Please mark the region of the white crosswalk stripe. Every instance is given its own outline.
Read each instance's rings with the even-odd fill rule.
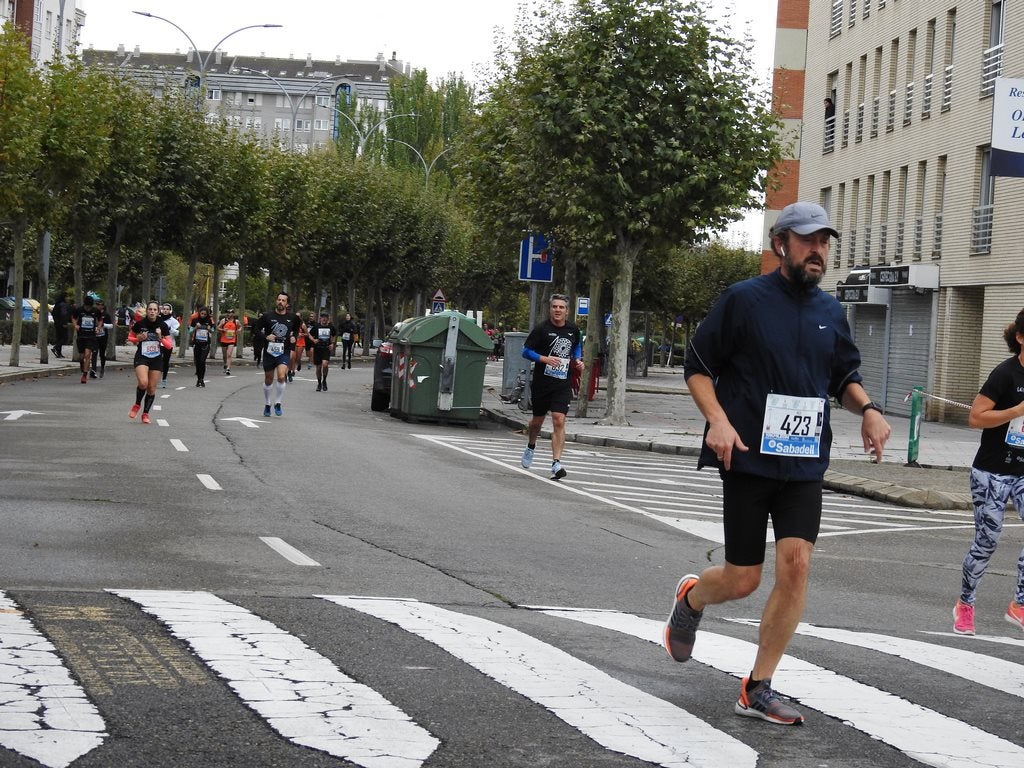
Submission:
[[[806,706],[846,722],[855,728],[898,749],[923,764],[940,768],[976,768],[980,765],[1006,767],[1024,765],[1024,748],[980,729],[818,666],[784,655],[773,679],[773,688]],[[702,630],[693,652],[693,659],[740,678],[746,675],[757,650],[757,645],[727,636]],[[545,613],[610,629],[658,644],[662,643],[663,623],[618,612],[547,609]]]
[[[560,650],[509,627],[415,601],[336,596],[322,596],[328,600],[393,623],[436,644],[498,682],[535,701],[606,748],[666,767],[683,765],[712,767],[724,765],[754,768],[758,755],[739,741],[697,719],[685,711],[619,681]]]
[[[102,744],[107,736],[105,723],[97,710],[87,699],[85,691],[76,683],[57,655],[55,647],[25,618],[17,605],[0,591],[0,746],[30,757],[50,768],[63,768]]]
[[[559,483],[569,491],[658,520],[662,523],[718,544],[725,543],[720,523],[722,483],[714,470],[696,471],[696,458],[637,452],[620,452],[567,445],[562,460],[570,475]],[[913,510],[826,491],[824,495],[820,538],[885,532],[954,529],[973,529],[972,512],[961,510]],[[489,436],[413,435],[418,438],[521,472],[519,461],[524,446],[523,441]],[[546,467],[543,443],[539,447],[534,467]],[[540,479],[547,476],[535,470],[531,473]]]
[[[442,742],[374,689],[341,672],[338,665],[289,632],[241,606],[208,592],[113,589],[107,591],[150,615],[224,681],[233,694],[286,740],[371,768],[416,768],[430,761]],[[720,768],[758,765],[759,752],[744,741],[743,731],[727,733],[684,708],[635,686],[555,645],[493,619],[412,599],[351,595],[315,595],[342,608],[378,620],[431,643],[453,657],[449,663],[481,672],[481,685],[500,685],[535,703],[590,739],[594,746],[661,766]],[[871,737],[921,764],[941,768],[1018,768],[1024,764],[1024,748],[1014,734],[997,735],[984,730],[990,720],[973,711],[968,722],[788,654],[780,663],[773,686],[803,708],[815,711]],[[0,746],[54,768],[70,766],[83,754],[101,762],[108,729],[102,715],[65,668],[57,648],[23,615],[21,607],[0,591]],[[797,634],[836,646],[855,646],[878,656],[870,664],[875,672],[887,657],[944,673],[964,686],[981,687],[997,695],[1024,698],[1024,664],[934,642],[801,623]],[[566,627],[598,627],[628,636],[622,643],[661,644],[662,621],[616,611],[526,606],[530,616],[551,624],[550,636],[569,638]],[[741,679],[748,671],[757,646],[733,636],[701,629],[691,665],[666,667],[684,678],[699,664]],[[635,657],[635,649],[613,644],[609,649],[619,659]],[[726,619],[734,625],[757,626],[755,620]]]
[[[287,739],[370,768],[416,768],[435,750],[439,742],[376,692],[343,674],[336,666],[296,638],[250,612],[209,593],[111,589],[112,593],[134,602],[167,625],[173,635],[187,642],[202,660],[228,682],[239,697]]]

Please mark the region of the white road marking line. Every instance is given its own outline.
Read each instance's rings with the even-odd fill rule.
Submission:
[[[170,442],[175,449],[179,452],[188,452],[189,450],[185,445],[180,439],[171,439]]]
[[[197,474],[196,476],[205,487],[211,490],[222,490],[222,488],[214,479],[210,474]]]
[[[225,680],[240,698],[282,736],[294,742],[369,768],[416,768],[432,754],[441,742],[374,690],[353,680],[299,639],[245,609],[206,592],[135,590],[108,590],[114,594],[137,604],[167,626],[172,634],[188,643],[199,658]]]
[[[320,563],[307,556],[299,550],[277,537],[259,537],[260,540],[283,557],[294,564],[302,566],[320,566]]]
[[[924,634],[936,636],[953,637],[963,639],[1009,645],[1020,647],[1024,647],[1024,640],[1020,639],[1000,636],[981,635],[967,636],[949,632],[920,631]]]
[[[168,394],[163,394],[159,397],[161,397],[161,399],[166,399],[170,397],[172,395]]]
[[[158,405],[154,404],[151,408],[151,410],[156,411],[161,411],[162,409],[162,405]]]
[[[175,387],[175,391],[181,391],[187,388],[184,386],[177,386],[179,387]]]
[[[865,632],[858,632],[800,623],[795,631],[799,634],[838,643],[851,645],[894,656],[1019,697],[1024,699],[1024,665],[969,651],[912,640]],[[749,620],[727,619],[739,623],[756,626],[758,622]]]
[[[165,419],[157,419],[157,422],[158,426],[163,427],[167,427],[169,426],[169,422]]]
[[[758,754],[743,743],[700,720],[684,710],[615,679],[567,653],[512,628],[488,620],[453,612],[414,600],[386,599],[321,595],[325,599],[394,624],[429,641],[507,687],[536,702],[607,749],[665,766],[756,766]]]
[[[980,729],[813,664],[785,655],[780,662],[773,680],[773,688],[807,706],[844,722],[876,739],[893,746],[919,762],[939,768],[977,768],[982,755],[985,768],[1015,768],[1024,764],[1024,748]],[[757,651],[756,644],[701,630],[693,652],[693,659],[740,678],[747,674]],[[662,622],[613,611],[543,610],[548,614],[614,630],[661,645],[664,626]]]
[[[32,625],[13,601],[0,590],[0,745],[37,761],[50,768],[64,768],[103,743],[107,735],[103,719],[61,661],[54,646]]]

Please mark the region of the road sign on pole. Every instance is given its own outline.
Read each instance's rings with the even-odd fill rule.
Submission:
[[[438,289],[433,296],[431,302],[431,314],[437,314],[446,311],[446,297],[442,290]]]
[[[587,316],[589,313],[589,297],[577,297],[577,308],[576,312],[577,316]]]
[[[549,244],[543,234],[535,233],[521,240],[519,268],[519,280],[534,282],[553,282],[553,270]]]

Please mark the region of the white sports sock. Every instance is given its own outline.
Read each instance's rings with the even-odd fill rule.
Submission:
[[[284,392],[286,387],[286,381],[277,381],[275,385],[276,398],[275,403],[282,403],[283,399]]]
[[[265,397],[265,404],[269,407],[272,403],[271,393],[273,388],[273,384],[264,384],[263,388]]]

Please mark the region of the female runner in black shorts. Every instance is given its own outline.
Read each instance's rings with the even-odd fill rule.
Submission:
[[[149,412],[155,398],[155,391],[162,377],[163,358],[162,353],[163,340],[171,337],[169,328],[159,317],[159,306],[157,302],[152,301],[147,304],[145,318],[136,319],[131,328],[130,343],[135,343],[137,348],[133,364],[137,380],[135,405],[130,409],[129,416],[133,420],[146,400],[141,421],[146,424],[151,423]]]

